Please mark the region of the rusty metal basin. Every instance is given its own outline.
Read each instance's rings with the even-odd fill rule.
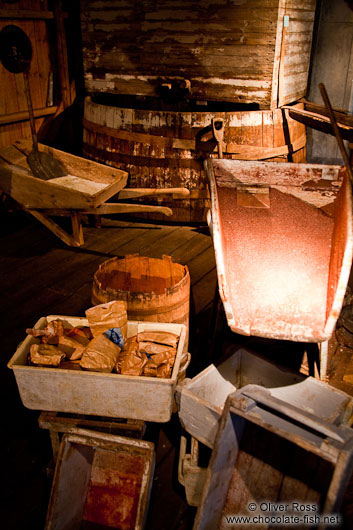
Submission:
[[[154,445],[150,442],[74,428],[72,433],[63,435],[58,456],[46,521],[45,530],[69,530],[92,529],[142,530],[146,519],[155,461]]]
[[[343,169],[339,166],[239,161],[233,160],[209,160],[205,164],[211,188],[213,238],[215,249],[220,296],[223,302],[229,326],[236,333],[279,339],[309,342],[320,342],[328,339],[331,335],[342,305],[348,281],[352,258],[352,198],[351,187]]]

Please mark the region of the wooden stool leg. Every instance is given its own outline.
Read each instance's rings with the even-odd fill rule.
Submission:
[[[94,215],[94,220],[96,229],[97,228],[101,228],[102,226],[102,220],[100,215]]]
[[[85,244],[84,243],[83,231],[81,222],[80,215],[77,211],[73,211],[71,214],[72,231],[74,242],[75,240],[78,246]]]
[[[60,441],[59,434],[58,432],[51,429],[49,429],[50,436],[53,454],[54,462],[56,463],[58,455],[60,445]]]
[[[320,343],[319,347],[320,357],[320,379],[327,382],[328,378],[327,374],[328,356],[328,341],[327,341]]]

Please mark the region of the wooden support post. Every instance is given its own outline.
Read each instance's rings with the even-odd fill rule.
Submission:
[[[83,231],[79,212],[75,211],[74,210],[71,214],[72,231],[73,239],[79,244],[76,246],[80,246],[84,244],[84,242]]]
[[[327,382],[328,380],[327,370],[328,362],[328,341],[324,341],[319,344],[320,358],[320,379],[323,381]]]
[[[63,242],[69,246],[77,247],[83,245],[83,234],[81,238],[77,238],[70,235],[57,224],[43,213],[37,210],[29,209],[24,210],[29,213],[33,216],[51,231],[55,235],[60,238]]]
[[[59,432],[56,431],[52,429],[49,429],[50,438],[52,447],[53,455],[53,459],[55,463],[57,460],[58,455],[60,446],[60,441]]]

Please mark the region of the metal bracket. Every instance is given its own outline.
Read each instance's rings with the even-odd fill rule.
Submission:
[[[250,208],[270,208],[270,188],[267,186],[250,186],[242,185],[236,187],[237,193],[237,205]]]

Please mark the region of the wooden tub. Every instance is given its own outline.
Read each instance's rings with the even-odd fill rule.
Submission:
[[[213,119],[223,119],[224,126],[223,156],[230,159],[269,160],[304,162],[306,141],[305,126],[289,117],[288,110],[275,109],[271,110],[256,110],[256,106],[240,106],[219,102],[190,103],[180,111],[177,106],[163,106],[163,101],[156,98],[100,95],[86,98],[83,124],[84,128],[83,143],[84,155],[92,159],[124,170],[129,173],[129,187],[156,188],[184,187],[190,189],[190,196],[186,198],[163,199],[163,205],[173,208],[173,221],[192,222],[203,221],[210,204],[207,178],[202,165],[202,161],[209,149],[200,137],[204,131],[204,140],[210,140],[210,127]],[[217,156],[214,142],[211,146],[211,156]]]

